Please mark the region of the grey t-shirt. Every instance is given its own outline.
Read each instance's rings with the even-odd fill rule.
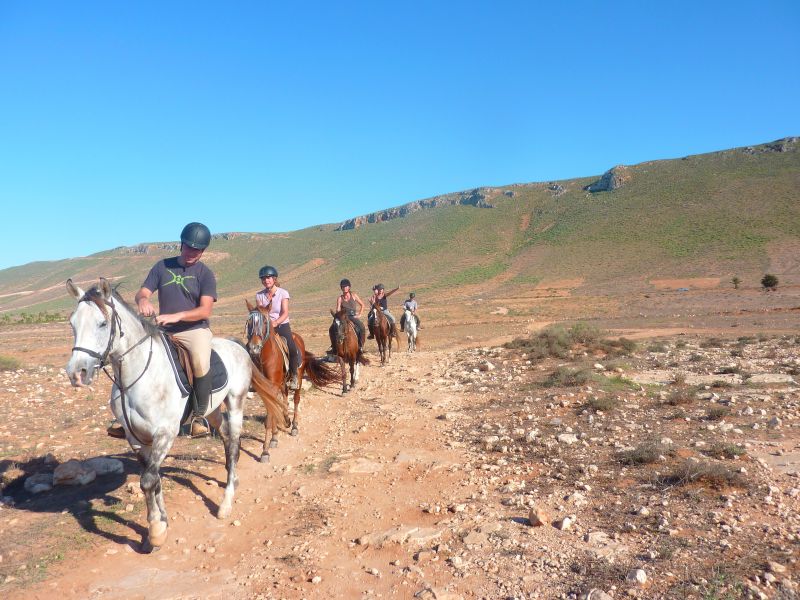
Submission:
[[[188,267],[181,266],[177,257],[171,257],[158,262],[151,269],[142,286],[158,294],[159,310],[160,314],[167,314],[194,309],[199,306],[201,296],[209,296],[217,301],[216,282],[214,274],[202,261]],[[171,333],[175,333],[198,328],[209,328],[209,320],[182,322],[168,325],[163,328]]]

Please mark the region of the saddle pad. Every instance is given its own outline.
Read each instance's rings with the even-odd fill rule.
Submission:
[[[181,392],[182,398],[188,397],[191,391],[187,376],[179,361],[177,350],[167,335],[162,332],[161,337],[167,352],[169,360],[176,378],[176,382]],[[212,393],[216,392],[227,386],[228,380],[228,374],[225,365],[219,356],[213,349],[211,355]]]

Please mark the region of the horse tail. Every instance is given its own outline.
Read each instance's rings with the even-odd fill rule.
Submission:
[[[318,387],[322,387],[334,384],[340,382],[340,373],[339,369],[314,356],[311,352],[305,351],[304,357],[305,371],[314,385]]]
[[[287,403],[283,399],[283,395],[277,386],[268,380],[259,370],[254,363],[251,369],[251,384],[257,392],[261,398],[268,416],[281,430],[286,431],[290,425],[291,421],[289,416]]]

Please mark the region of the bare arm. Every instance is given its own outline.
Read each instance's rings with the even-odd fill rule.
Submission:
[[[273,326],[277,327],[288,319],[289,315],[289,310],[288,306],[289,302],[288,298],[284,298],[281,302],[280,314],[279,314],[278,318],[273,321]]]
[[[360,298],[357,294],[353,293],[351,294],[359,306],[359,308],[357,312],[356,317],[360,317],[363,311],[364,307],[364,305]]]
[[[337,305],[336,312],[338,313],[342,308],[342,297],[341,295],[337,297]]]
[[[140,314],[146,317],[154,316],[156,313],[155,309],[150,299],[153,293],[150,289],[143,287],[136,293],[135,301]]]
[[[400,289],[400,287],[398,286],[385,294],[386,297],[388,297]]]

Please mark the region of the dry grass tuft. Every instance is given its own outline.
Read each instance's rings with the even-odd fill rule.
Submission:
[[[746,482],[737,471],[727,465],[715,462],[687,460],[672,469],[672,471],[660,478],[660,483],[665,486],[679,486],[698,483],[714,488],[720,488],[728,486],[739,487],[747,487]]]

